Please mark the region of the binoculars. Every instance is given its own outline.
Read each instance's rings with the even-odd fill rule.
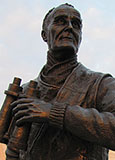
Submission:
[[[21,79],[16,77],[15,77],[12,84],[10,84],[8,90],[5,91],[6,96],[2,107],[0,113],[0,142],[3,143],[10,145],[13,145],[13,149],[14,147],[20,150],[26,150],[27,144],[27,140],[29,133],[31,125],[32,124],[26,124],[23,126],[19,127],[15,125],[15,121],[12,115],[12,109],[10,104],[18,99],[20,94],[21,94],[23,89],[22,88],[20,85],[21,83]],[[29,84],[26,89],[25,94],[24,92],[25,97],[34,97],[37,86],[37,82],[32,80],[31,80]]]

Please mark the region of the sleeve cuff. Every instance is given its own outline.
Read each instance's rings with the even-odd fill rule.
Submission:
[[[50,111],[49,122],[50,125],[58,128],[63,129],[64,124],[64,120],[66,108],[66,104],[58,103],[54,103]]]

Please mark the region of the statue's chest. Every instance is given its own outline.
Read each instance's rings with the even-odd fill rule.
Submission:
[[[57,160],[69,160],[69,159],[73,160],[78,157],[78,159],[79,160],[79,158],[85,156],[86,152],[86,146],[85,142],[82,142],[82,140],[77,138],[70,133],[63,130],[63,131],[58,130],[54,128],[50,128],[50,126],[41,137],[40,139],[38,138],[35,143],[33,149],[31,151],[31,155],[34,160],[36,158],[34,157],[39,157],[38,160]],[[82,160],[81,158],[80,160]]]

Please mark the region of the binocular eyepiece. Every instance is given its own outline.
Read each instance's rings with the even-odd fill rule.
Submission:
[[[10,105],[11,103],[17,99],[19,95],[22,91],[22,87],[20,86],[21,82],[21,79],[16,77],[15,77],[12,84],[9,84],[8,90],[5,91],[6,96],[0,112],[0,142],[3,143],[7,144],[8,142],[8,137],[4,135],[6,135],[7,134],[9,126],[10,126],[10,124],[12,117],[12,109]]]
[[[15,128],[12,127],[14,127],[12,114],[12,109],[10,104],[14,101],[18,99],[20,94],[22,93],[22,89],[24,89],[20,86],[21,82],[21,79],[16,77],[15,77],[12,84],[9,84],[8,90],[5,91],[6,96],[0,112],[0,142],[3,143],[8,144],[9,138],[10,138],[11,130]],[[31,80],[29,84],[26,89],[25,93],[23,93],[27,96],[25,97],[31,97],[33,96],[37,86],[37,82],[32,80]]]

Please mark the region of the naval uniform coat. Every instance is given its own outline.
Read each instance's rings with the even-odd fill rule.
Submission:
[[[27,151],[20,155],[20,159],[35,160],[108,160],[108,150],[110,149],[115,150],[115,79],[110,75],[92,71],[88,69],[79,63],[79,64],[72,72],[67,78],[65,82],[58,92],[55,97],[55,90],[56,90],[54,86],[43,82],[40,76],[35,80],[38,82],[38,98],[52,104],[49,121],[48,125],[44,124],[40,124],[34,123],[32,125],[30,134],[28,142],[28,147]]]

